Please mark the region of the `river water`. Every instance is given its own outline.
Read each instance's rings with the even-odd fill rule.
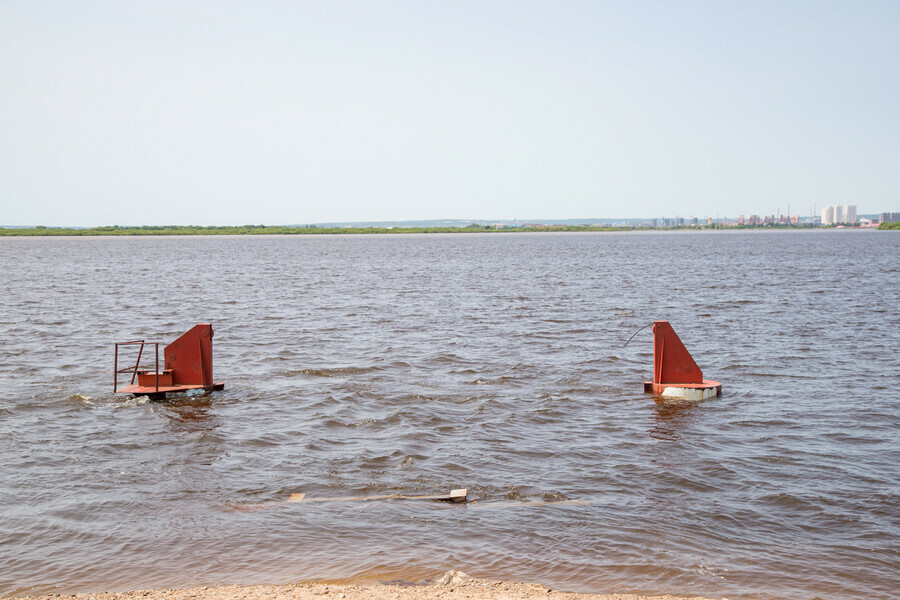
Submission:
[[[682,593],[751,598],[896,598],[900,569],[900,236],[892,231],[800,231],[125,238],[0,238],[0,596],[235,583],[284,583],[312,580],[425,582],[452,568],[486,578],[542,582],[555,589],[598,592]],[[142,339],[167,343],[198,322],[214,323],[216,380],[226,383],[224,392],[176,397],[162,403],[113,394],[113,342]],[[641,391],[652,370],[652,335],[648,327],[625,346],[630,335],[657,318],[669,320],[709,379],[723,382],[723,396],[693,405],[659,401]],[[284,504],[291,492],[315,498],[396,494],[441,494],[462,486],[469,489],[469,505],[402,500]]]

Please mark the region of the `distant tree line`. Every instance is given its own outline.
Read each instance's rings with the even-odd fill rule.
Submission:
[[[464,227],[335,227],[301,226],[292,227],[257,225],[227,226],[120,226],[116,225],[87,228],[63,228],[40,226],[29,228],[0,228],[0,236],[124,236],[195,235],[309,235],[332,234],[376,234],[510,232],[569,231],[611,231],[628,230],[632,228],[601,226],[555,225],[519,227],[498,227],[474,224]]]
[[[116,225],[87,228],[70,228],[39,226],[28,228],[0,228],[0,236],[153,236],[166,235],[170,236],[187,235],[310,235],[333,234],[400,234],[423,233],[480,233],[620,231],[658,229],[677,230],[719,229],[794,228],[821,228],[813,224],[775,224],[733,225],[714,224],[710,225],[683,225],[653,228],[648,226],[618,227],[603,225],[554,225],[498,226],[473,223],[462,227],[325,227],[314,225],[284,226],[252,225],[230,226],[167,225],[159,226],[122,226]],[[900,229],[900,222],[880,224],[879,229]]]

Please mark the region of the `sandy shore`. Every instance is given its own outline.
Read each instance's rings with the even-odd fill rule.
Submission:
[[[43,600],[57,600],[64,598],[79,600],[537,600],[713,600],[696,596],[639,596],[628,594],[583,594],[553,591],[541,585],[476,579],[457,571],[449,571],[436,584],[425,586],[308,584],[236,586],[211,586],[182,589],[159,589],[67,595],[54,594],[28,597]]]

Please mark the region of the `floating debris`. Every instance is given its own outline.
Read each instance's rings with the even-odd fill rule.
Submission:
[[[449,494],[443,495],[428,495],[410,496],[401,494],[397,494],[370,496],[338,497],[307,498],[305,493],[292,493],[286,503],[335,502],[369,501],[386,500],[418,500],[439,501],[455,503],[463,503],[467,502],[468,496],[468,489],[452,489]]]

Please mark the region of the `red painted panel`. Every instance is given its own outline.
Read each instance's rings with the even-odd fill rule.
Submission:
[[[146,387],[155,387],[157,384],[161,387],[173,385],[172,373],[160,373],[157,379],[156,372],[138,372],[138,385]]]
[[[671,326],[668,321],[655,321],[652,328],[654,336],[654,368],[653,383],[698,384],[703,383],[703,374]]]
[[[207,386],[213,384],[212,340],[213,332],[211,324],[198,324],[167,346],[164,351],[165,369],[172,371],[172,377],[174,385],[194,385]]]

